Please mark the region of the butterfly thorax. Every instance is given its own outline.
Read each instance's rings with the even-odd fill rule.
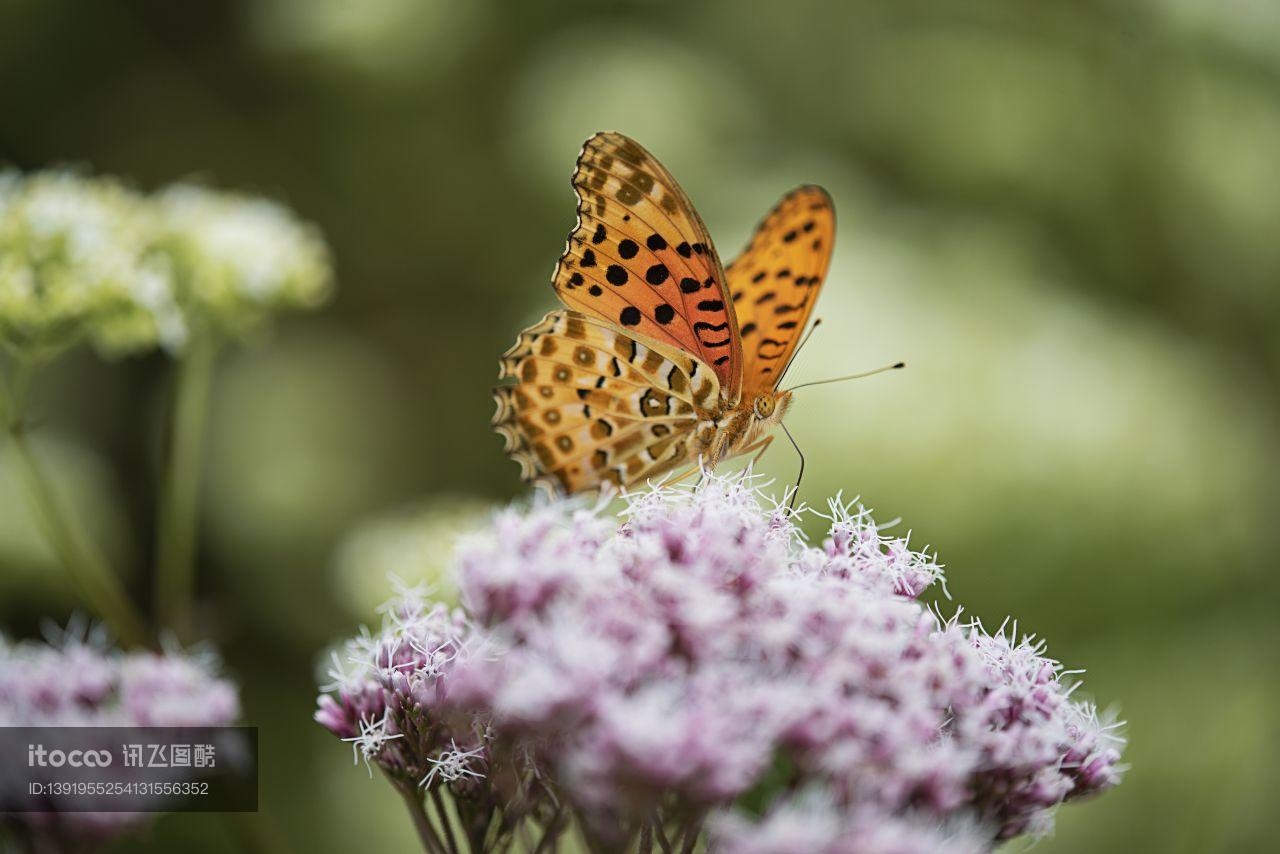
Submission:
[[[700,446],[704,464],[713,468],[720,462],[759,447],[758,443],[780,423],[788,410],[791,402],[790,392],[777,392],[766,390],[744,398],[735,405],[727,404],[718,412],[709,414],[700,424],[695,434],[695,442]]]

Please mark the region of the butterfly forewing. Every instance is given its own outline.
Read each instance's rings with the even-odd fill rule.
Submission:
[[[494,389],[498,407],[492,423],[505,440],[507,453],[520,463],[524,480],[546,484],[554,490],[571,493],[609,483],[629,485],[661,474],[689,459],[694,428],[720,397],[718,378],[704,364],[675,348],[655,342],[643,342],[595,318],[573,311],[554,311],[522,334],[502,358],[501,377],[517,383]]]
[[[742,358],[738,332],[727,294],[725,275],[707,230],[680,185],[660,163],[636,142],[618,133],[598,133],[585,143],[572,179],[578,198],[578,220],[555,272],[554,287],[566,305],[636,335],[683,350],[711,367],[731,404],[738,398],[742,375]]]
[[[828,194],[818,186],[803,186],[786,195],[758,225],[747,248],[725,269],[741,339],[745,395],[748,400],[757,392],[775,389],[796,348],[826,276],[835,238],[834,206]]]
[[[585,143],[573,175],[579,218],[555,271],[554,287],[568,309],[553,312],[524,332],[502,359],[501,378],[515,381],[494,391],[498,406],[493,422],[525,478],[569,494],[609,483],[627,487],[709,459],[710,464],[760,446],[761,432],[774,424],[761,411],[755,395],[775,390],[796,349],[826,273],[834,239],[834,215],[830,198],[818,187],[802,187],[786,196],[760,224],[745,252],[725,270],[704,225],[673,176],[635,141],[616,133],[599,133]]]

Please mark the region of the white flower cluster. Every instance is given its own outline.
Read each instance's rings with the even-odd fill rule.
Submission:
[[[184,185],[171,186],[152,197],[140,195],[113,178],[87,176],[66,170],[27,174],[0,171],[0,344],[35,360],[87,338],[104,353],[138,352],[158,346],[172,353],[182,350],[195,323],[206,323],[220,329],[237,329],[277,308],[317,306],[328,293],[331,278],[327,249],[318,234],[276,203]]]
[[[186,330],[163,259],[150,251],[154,218],[142,198],[112,179],[83,177],[69,172],[38,173],[25,178],[11,172],[0,175],[0,338],[8,345],[35,354],[58,349],[86,334],[103,349],[121,351],[145,349],[158,344],[172,350],[183,346]]]
[[[328,248],[315,228],[296,219],[288,209],[273,201],[217,191],[186,183],[167,187],[154,197],[163,244],[175,264],[182,300],[210,317],[215,324],[235,327],[264,311],[282,308],[308,308],[320,305],[330,292],[330,261]]]

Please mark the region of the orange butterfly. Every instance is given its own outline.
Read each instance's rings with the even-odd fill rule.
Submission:
[[[822,188],[804,185],[785,196],[761,222],[745,252],[724,268],[701,219],[674,177],[641,145],[618,133],[602,131],[585,142],[571,180],[578,198],[578,218],[553,277],[554,289],[567,308],[554,311],[523,332],[502,358],[500,378],[517,381],[494,389],[498,407],[492,423],[526,479],[569,494],[605,484],[632,486],[685,464],[712,468],[723,459],[766,449],[789,406],[792,394],[777,387],[796,349],[826,275],[835,236],[834,204]]]

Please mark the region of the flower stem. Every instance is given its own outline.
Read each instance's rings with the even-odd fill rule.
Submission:
[[[692,854],[695,850],[702,828],[702,819],[699,817],[689,822],[685,827],[682,834],[682,840],[680,844],[680,850],[681,854]]]
[[[663,854],[672,854],[673,849],[670,841],[666,833],[664,824],[660,813],[656,813],[651,821],[654,838],[656,839]]]
[[[180,637],[190,637],[195,578],[195,554],[204,436],[217,347],[213,335],[196,333],[191,338],[189,348],[178,364],[171,403],[165,466],[158,509],[155,578],[155,605],[158,625],[170,627]]]
[[[558,806],[545,826],[533,854],[540,854],[551,851],[562,829],[561,824],[561,819],[563,807]]]
[[[652,823],[646,819],[641,823],[637,848],[637,854],[647,854],[652,851],[653,847]]]
[[[400,784],[396,787],[399,789],[409,811],[416,830],[425,850],[431,854],[446,854],[446,850],[435,830],[425,809],[423,799],[416,786],[409,784]]]
[[[9,436],[32,508],[46,540],[74,581],[88,605],[99,615],[125,648],[140,645],[146,640],[143,623],[129,600],[119,579],[103,557],[78,530],[58,499],[54,486],[43,469],[28,441],[22,423],[14,421],[9,424]]]
[[[452,822],[449,811],[438,786],[431,788],[431,798],[439,817],[439,821],[443,829],[450,852],[461,852],[462,849],[458,846],[452,827]]]

